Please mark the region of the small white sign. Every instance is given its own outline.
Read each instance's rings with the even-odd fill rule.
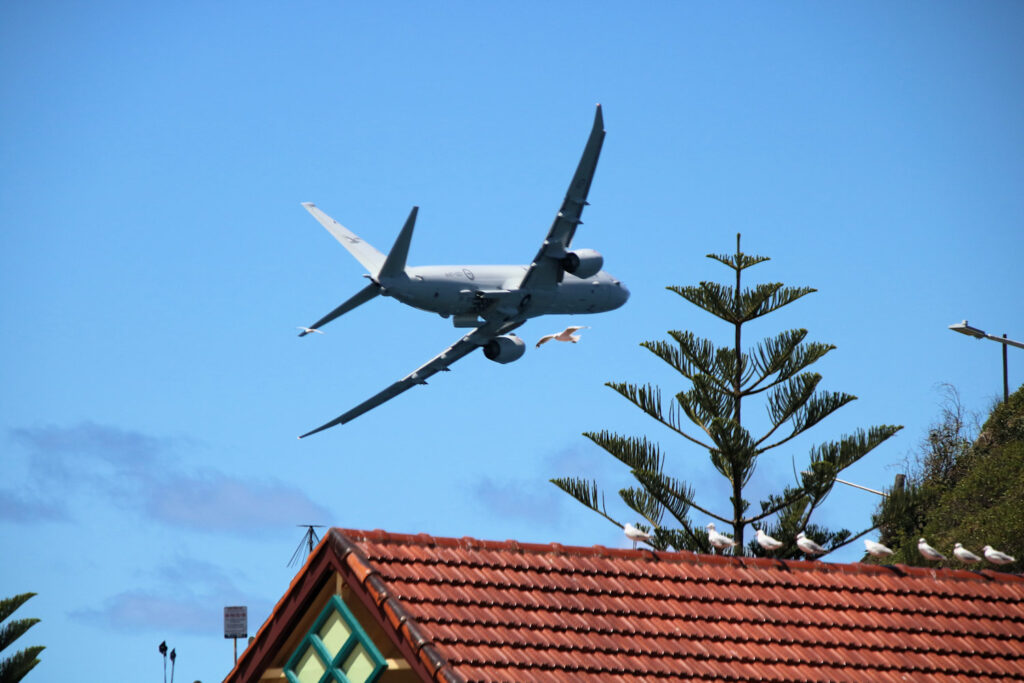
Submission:
[[[230,606],[224,608],[224,638],[247,638],[247,606]]]

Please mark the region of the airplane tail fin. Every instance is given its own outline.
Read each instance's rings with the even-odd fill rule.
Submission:
[[[378,280],[390,277],[403,277],[405,273],[405,268],[414,226],[418,212],[418,207],[414,205],[402,229],[379,271]]]

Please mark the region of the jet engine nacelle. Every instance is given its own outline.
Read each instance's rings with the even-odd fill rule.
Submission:
[[[579,250],[570,251],[562,258],[561,263],[564,270],[582,279],[588,278],[598,273],[603,268],[603,256],[595,250],[591,249],[577,249]]]
[[[505,335],[496,337],[487,343],[483,348],[485,356],[490,360],[504,364],[512,362],[522,357],[526,350],[524,341],[516,335]]]

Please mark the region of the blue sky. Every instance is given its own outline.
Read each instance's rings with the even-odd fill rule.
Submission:
[[[0,593],[39,592],[18,614],[44,619],[19,644],[48,646],[32,680],[99,680],[115,665],[138,681],[161,676],[160,640],[178,649],[177,680],[219,681],[231,666],[231,643],[222,639],[222,606],[247,604],[253,633],[294,575],[286,565],[307,523],[485,539],[623,546],[621,533],[546,483],[551,476],[587,474],[613,495],[627,474],[580,434],[605,428],[656,439],[707,506],[724,508],[728,494],[703,455],[666,433],[603,384],[607,381],[653,382],[674,393],[685,386],[639,343],[682,328],[726,344],[729,330],[664,287],[727,279],[729,272],[703,255],[731,250],[740,231],[745,251],[773,258],[748,272],[751,282],[779,281],[819,291],[748,328],[748,341],[798,326],[838,348],[817,364],[825,388],[860,398],[758,468],[750,497],[789,483],[811,445],[872,424],[903,424],[904,430],[844,474],[867,487],[887,487],[938,412],[940,382],[956,385],[967,408],[985,413],[1002,391],[1000,347],[946,330],[963,318],[990,332],[1024,340],[1020,269],[1024,230],[1024,8],[1018,3],[556,3],[36,3],[0,4],[0,506]],[[633,295],[624,308],[600,316],[536,319],[519,330],[528,342],[571,323],[592,325],[579,345],[547,345],[504,367],[473,354],[448,373],[347,425],[299,442],[295,436],[331,419],[426,361],[460,336],[447,320],[379,298],[303,340],[294,335],[363,286],[362,269],[299,205],[309,200],[385,252],[414,204],[421,207],[410,264],[525,263],[532,257],[559,207],[599,101],[608,133],[576,246],[596,248]],[[858,530],[869,524],[873,495],[836,489],[816,522]],[[1024,353],[1010,348],[1010,386],[1024,383]],[[856,561],[855,549],[833,559]]]

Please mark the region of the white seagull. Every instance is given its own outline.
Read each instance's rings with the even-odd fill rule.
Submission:
[[[564,342],[578,343],[580,336],[573,333],[583,329],[587,329],[589,326],[571,326],[560,332],[543,336],[537,343],[536,348],[547,342],[553,340]]]
[[[1000,551],[993,549],[991,546],[987,545],[983,547],[983,552],[985,559],[994,564],[1003,565],[1015,562],[1015,558]]]
[[[947,560],[947,558],[934,548],[928,544],[924,538],[920,538],[918,544],[918,549],[920,553],[925,559],[934,561],[943,560]]]
[[[806,555],[817,555],[826,553],[827,550],[806,536],[804,532],[800,532],[797,536],[797,545]]]
[[[870,555],[877,557],[886,557],[894,555],[894,551],[880,543],[868,539],[864,539],[864,542],[866,550]]]
[[[708,523],[707,527],[708,539],[712,546],[718,549],[723,550],[727,548],[736,546],[739,544],[731,538],[716,531],[714,523]]]
[[[956,543],[953,552],[954,556],[963,563],[972,563],[979,562],[981,558],[963,547],[961,543]]]
[[[761,529],[756,529],[756,539],[760,546],[766,550],[771,551],[777,550],[783,546],[782,542],[768,535]]]
[[[637,543],[640,542],[650,543],[652,536],[644,532],[627,522],[623,527],[626,537],[633,541],[633,549],[636,549]]]
[[[299,326],[295,329],[300,329],[303,333],[298,336],[303,336],[310,333],[325,334],[324,332],[319,329]]]

